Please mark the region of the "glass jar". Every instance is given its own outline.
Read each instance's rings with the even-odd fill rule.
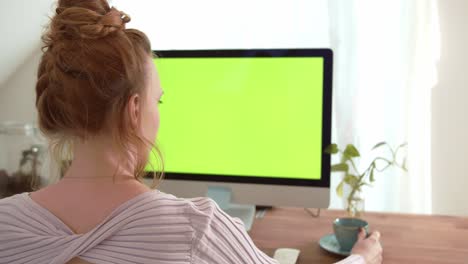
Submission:
[[[41,174],[45,151],[46,147],[45,142],[40,136],[37,127],[31,124],[25,123],[4,122],[0,124],[0,198],[8,197],[15,194],[34,191],[41,186],[42,179]]]

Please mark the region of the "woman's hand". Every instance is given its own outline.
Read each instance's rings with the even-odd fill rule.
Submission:
[[[366,238],[366,233],[364,229],[361,229],[358,235],[358,240],[352,249],[350,254],[357,254],[362,256],[365,260],[365,264],[378,264],[382,263],[382,256],[383,250],[380,243],[380,234],[378,231],[372,232],[368,238]]]

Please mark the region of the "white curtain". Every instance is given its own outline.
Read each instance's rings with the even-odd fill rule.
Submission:
[[[333,141],[342,146],[352,142],[361,152],[362,158],[358,166],[362,169],[368,165],[374,154],[383,154],[371,152],[372,146],[381,141],[386,141],[394,147],[407,141],[408,172],[405,173],[398,169],[391,169],[377,176],[373,187],[365,189],[366,211],[380,211],[422,213],[431,213],[432,208],[430,152],[431,124],[430,117],[431,89],[436,83],[436,64],[439,57],[439,35],[437,5],[435,0],[414,1],[402,0],[330,0],[329,5],[330,33],[331,45],[335,55],[334,69]],[[336,196],[335,189],[342,176],[332,174],[332,190],[331,208],[342,208],[342,200]]]

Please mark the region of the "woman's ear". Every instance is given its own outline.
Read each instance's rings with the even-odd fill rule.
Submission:
[[[127,105],[127,113],[129,117],[130,124],[133,129],[138,129],[139,121],[141,117],[140,108],[141,101],[139,95],[135,94],[131,96]]]

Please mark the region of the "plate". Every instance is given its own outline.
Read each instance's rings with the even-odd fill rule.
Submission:
[[[319,242],[321,248],[331,253],[343,256],[348,256],[350,255],[350,251],[346,251],[342,250],[341,249],[336,238],[334,234],[329,234],[322,237]]]

